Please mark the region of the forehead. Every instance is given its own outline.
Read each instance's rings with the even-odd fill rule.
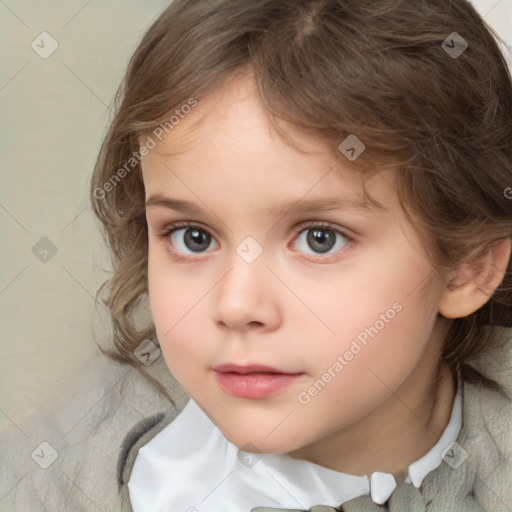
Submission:
[[[197,105],[187,114],[182,116],[174,126],[159,137],[157,150],[160,154],[170,156],[179,155],[188,151],[209,140],[222,139],[224,144],[236,144],[238,138],[233,135],[246,135],[244,142],[249,145],[250,139],[257,135],[261,135],[264,130],[268,138],[279,139],[274,142],[285,143],[273,127],[270,115],[263,104],[255,81],[251,73],[247,73],[241,76],[231,76],[226,79],[214,89],[200,99]],[[319,138],[315,138],[298,127],[282,122],[284,129],[292,138],[299,148],[289,148],[306,154],[324,153],[328,151],[328,145]],[[260,142],[262,137],[258,137],[254,142]]]
[[[200,100],[198,105],[157,142],[156,147],[141,161],[147,196],[155,193],[163,183],[176,182],[176,172],[185,171],[188,179],[209,183],[214,188],[224,184],[247,186],[248,180],[257,185],[266,180],[269,190],[274,186],[282,188],[280,195],[298,199],[310,190],[321,196],[328,192],[331,198],[339,193],[348,201],[368,204],[369,200],[365,193],[363,173],[341,162],[342,158],[333,154],[332,147],[325,141],[289,124],[279,123],[293,140],[293,146],[285,141],[275,129],[259,95],[256,84],[251,76],[229,78],[223,85]],[[282,190],[285,182],[287,190]]]

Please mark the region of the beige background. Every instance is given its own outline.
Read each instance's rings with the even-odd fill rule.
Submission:
[[[85,365],[97,352],[92,333],[108,333],[108,325],[103,314],[95,308],[93,299],[96,289],[106,276],[103,270],[108,262],[87,198],[88,182],[97,153],[109,119],[108,107],[130,56],[145,29],[168,2],[164,0],[96,0],[28,1],[0,0],[0,37],[2,52],[0,63],[1,175],[0,198],[0,216],[2,251],[0,271],[1,370],[0,407],[0,427],[4,429],[20,422],[28,410],[56,399],[68,380]],[[512,45],[512,0],[478,0],[474,3],[492,26]],[[39,42],[38,52],[50,51],[52,42],[47,35],[43,47],[38,36],[47,31],[58,44],[56,52],[44,59],[31,47],[32,41]]]

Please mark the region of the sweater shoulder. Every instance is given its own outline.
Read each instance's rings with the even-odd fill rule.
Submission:
[[[136,444],[138,444],[141,439],[151,433],[151,436],[155,435],[153,432],[159,425],[165,417],[165,413],[161,412],[148,418],[145,418],[139,422],[128,432],[123,440],[120,451],[117,463],[117,478],[118,488],[120,491],[122,486],[125,482],[125,474],[129,457]]]
[[[122,442],[117,462],[117,478],[118,490],[123,504],[128,509],[130,501],[128,491],[128,484],[139,450],[150,441],[176,418],[180,411],[174,408],[169,410],[160,412],[144,418],[135,424],[125,436]]]

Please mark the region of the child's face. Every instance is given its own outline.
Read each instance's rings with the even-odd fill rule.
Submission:
[[[384,207],[363,207],[363,190],[360,175],[336,165],[333,157],[322,143],[294,131],[295,138],[312,154],[300,154],[271,132],[268,118],[250,81],[229,82],[224,94],[215,94],[204,100],[142,161],[146,198],[169,198],[168,206],[155,200],[146,208],[149,231],[149,291],[154,321],[165,359],[174,376],[232,442],[248,451],[291,452],[341,436],[346,429],[368,424],[399,389],[414,403],[433,373],[442,337],[437,325],[438,302],[444,290],[397,202],[391,171],[367,179],[368,194]],[[224,364],[269,366],[286,375],[222,373],[214,369]],[[159,237],[172,223],[192,223],[192,230],[178,225],[173,235]],[[209,113],[201,125],[190,127],[199,114]],[[183,151],[177,155],[168,154],[178,144]],[[305,209],[285,206],[300,201]]]

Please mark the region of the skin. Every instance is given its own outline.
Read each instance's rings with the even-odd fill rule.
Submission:
[[[393,170],[384,170],[366,181],[367,190],[384,208],[363,208],[353,206],[363,198],[361,175],[336,161],[326,144],[288,126],[288,131],[307,153],[300,152],[283,142],[274,131],[250,77],[229,80],[223,88],[210,94],[143,159],[142,168],[147,200],[158,195],[191,202],[202,211],[194,213],[173,209],[155,201],[146,208],[149,234],[148,273],[151,310],[165,360],[176,379],[236,447],[264,453],[282,452],[344,473],[367,474],[376,471],[399,473],[434,446],[449,421],[455,390],[450,373],[438,360],[448,321],[439,315],[439,305],[446,291],[445,283],[433,270],[419,238],[401,210],[393,186]],[[272,397],[261,399],[236,398],[219,388],[212,366],[228,362],[240,364],[260,363],[291,372],[303,372],[293,384]],[[397,302],[402,308],[306,405],[297,400],[300,393],[308,390],[351,346],[352,341]],[[337,235],[335,247],[326,254],[316,252],[307,244],[308,225],[297,235],[296,228],[305,222],[328,222],[349,236]],[[206,251],[193,253],[184,243],[185,227],[165,237],[165,229],[176,222],[191,222],[210,233],[213,241]],[[343,207],[336,210],[286,211],[276,216],[268,211],[283,200],[306,201],[335,197]],[[247,236],[253,237],[264,251],[253,263],[246,263],[235,250]]]

